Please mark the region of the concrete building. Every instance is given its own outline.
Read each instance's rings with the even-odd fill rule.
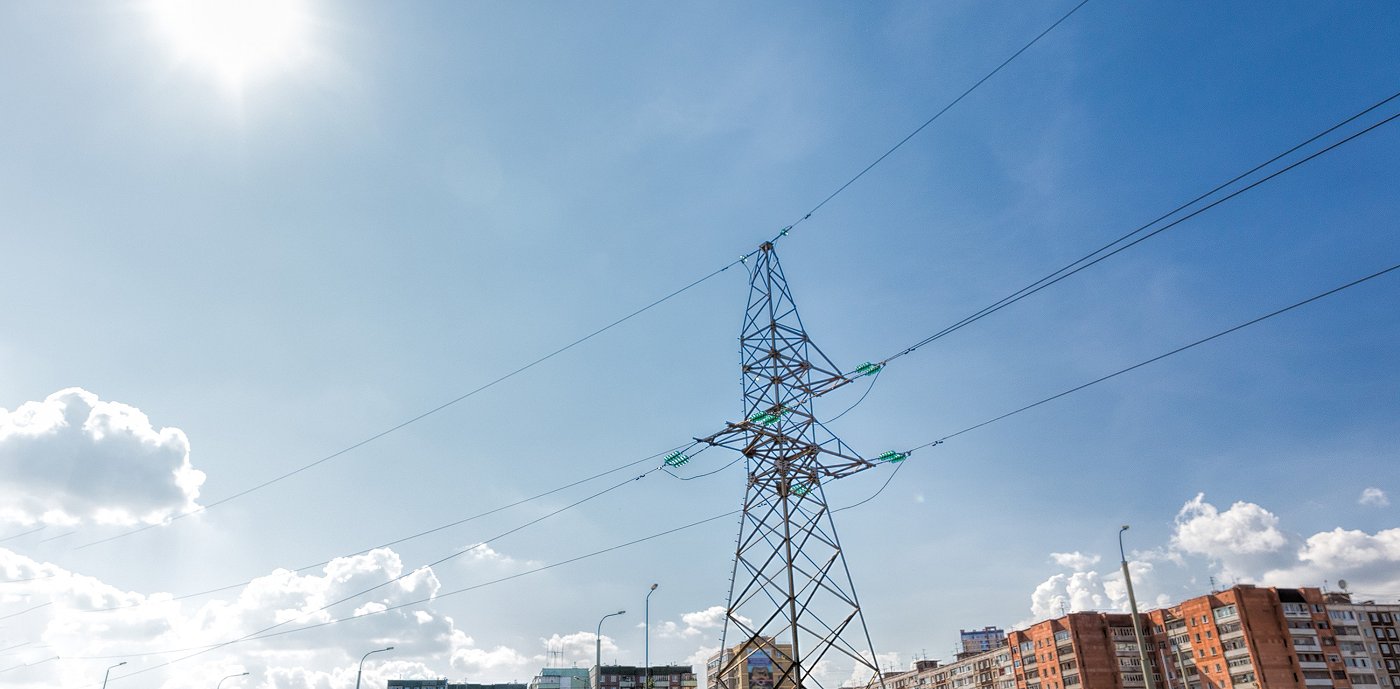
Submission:
[[[979,653],[1007,646],[1006,632],[1000,628],[988,626],[980,630],[959,630],[961,653]]]
[[[599,689],[644,689],[648,676],[647,667],[611,665],[605,665],[600,667],[596,666],[589,671],[587,677],[583,682],[590,683]],[[698,682],[691,666],[660,665],[651,667],[649,676],[653,689],[696,689]]]
[[[590,683],[590,670],[583,668],[542,668],[529,684],[527,689],[589,689]]]
[[[1400,636],[1396,635],[1400,620],[1400,604],[1377,603],[1371,600],[1355,601],[1350,593],[1326,593],[1324,598],[1329,620],[1336,634],[1337,650],[1352,685],[1358,689],[1366,689],[1377,686],[1389,689],[1400,688]]]
[[[391,679],[387,681],[387,689],[527,689],[526,684],[514,683],[497,683],[493,684],[469,683],[456,683],[450,682],[445,678],[438,679]]]
[[[920,660],[915,662],[910,670],[898,672],[885,672],[870,679],[865,689],[880,689],[882,679],[884,689],[1016,689],[1016,682],[1010,649],[1004,646],[979,653],[958,653],[959,659],[945,665],[936,660]]]
[[[713,654],[707,661],[707,689],[794,689],[798,686],[791,670],[791,645],[774,643],[770,637],[754,642],[746,642]]]

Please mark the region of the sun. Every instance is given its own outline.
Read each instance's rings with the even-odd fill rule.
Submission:
[[[150,0],[146,4],[159,30],[169,41],[179,60],[206,70],[228,87],[240,90],[248,81],[295,69],[305,60],[309,52],[309,13],[305,0]]]

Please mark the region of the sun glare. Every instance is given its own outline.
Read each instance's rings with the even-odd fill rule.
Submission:
[[[308,15],[305,2],[298,0],[151,0],[149,7],[161,32],[169,39],[179,59],[208,70],[228,87],[239,89],[251,79],[289,70],[305,59],[308,49]]]

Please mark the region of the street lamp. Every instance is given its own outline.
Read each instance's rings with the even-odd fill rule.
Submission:
[[[644,689],[652,689],[652,685],[650,675],[649,650],[649,600],[651,595],[658,587],[658,583],[653,583],[650,587],[645,599],[644,622],[644,656],[645,674]]]
[[[110,674],[110,670],[127,664],[127,661],[123,661],[115,665],[109,667],[104,674],[104,678],[102,686],[105,689]]]
[[[249,672],[240,673],[231,675],[222,678],[216,685],[216,689],[220,689],[223,682],[228,679],[237,677],[248,676]]]
[[[1141,670],[1144,676],[1144,684],[1146,689],[1154,689],[1151,670],[1144,641],[1141,623],[1130,576],[1123,543],[1123,533],[1129,529],[1129,525],[1122,525],[1118,534],[1120,549],[1121,566],[1129,599],[1133,626],[1138,648]]]
[[[617,612],[605,615],[599,620],[595,637],[595,663],[597,679],[595,682],[593,689],[599,689],[602,675],[601,670],[601,626],[603,621],[612,616],[617,616],[625,614],[626,610],[621,610]]]
[[[359,668],[357,672],[356,689],[360,689],[360,685],[363,667],[366,658],[370,655],[376,653],[389,651],[394,649],[393,645],[385,648],[373,650],[365,654],[362,658],[359,664]]]

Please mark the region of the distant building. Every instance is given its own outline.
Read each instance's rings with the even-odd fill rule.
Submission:
[[[911,670],[899,672],[885,672],[867,682],[866,689],[880,689],[882,679],[884,689],[1017,689],[1010,650],[1004,646],[979,653],[959,653],[956,661],[945,665],[936,660],[917,660]]]
[[[798,682],[792,671],[791,645],[774,643],[772,638],[764,638],[721,650],[710,657],[707,663],[707,689],[796,689]]]
[[[644,689],[648,676],[647,667],[610,665],[605,665],[600,667],[596,666],[590,670],[585,681],[600,689]],[[649,677],[653,689],[697,689],[697,680],[692,666],[659,665],[651,666]]]
[[[537,676],[533,678],[529,684],[527,689],[588,689],[590,682],[590,669],[574,667],[572,668],[542,668]]]
[[[1006,632],[1000,628],[988,626],[980,630],[960,630],[960,644],[962,653],[980,653],[1002,647],[1007,645]]]
[[[526,684],[516,683],[460,683],[450,682],[445,678],[438,679],[388,679],[386,689],[527,689]]]

